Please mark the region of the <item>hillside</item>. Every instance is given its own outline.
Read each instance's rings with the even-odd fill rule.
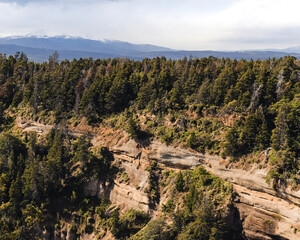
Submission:
[[[58,61],[54,56],[46,63],[29,62],[24,53],[13,57],[0,56],[0,188],[1,216],[0,239],[65,239],[157,239],[299,239],[300,197],[299,193],[300,81],[300,62],[294,57],[253,61],[212,58],[171,60],[159,57],[138,61],[123,59]]]
[[[224,239],[269,239],[278,235],[283,239],[296,239],[300,238],[294,230],[300,228],[299,221],[300,212],[299,203],[300,191],[294,191],[290,188],[282,188],[275,190],[265,181],[267,176],[267,169],[259,169],[259,163],[252,164],[251,168],[245,169],[228,167],[228,163],[218,156],[199,153],[176,146],[168,146],[155,140],[145,147],[138,144],[128,136],[127,132],[105,128],[98,128],[82,131],[86,126],[80,124],[76,127],[68,126],[68,134],[74,136],[84,136],[88,131],[91,137],[91,143],[95,146],[104,146],[109,149],[120,168],[125,170],[127,180],[123,184],[123,177],[115,179],[115,184],[109,192],[108,197],[112,205],[119,206],[122,214],[132,208],[150,212],[154,220],[161,216],[160,211],[164,212],[165,206],[168,201],[179,204],[181,200],[173,201],[171,196],[178,195],[174,189],[172,193],[168,192],[174,187],[172,182],[160,185],[160,200],[155,209],[150,208],[148,195],[144,193],[148,186],[149,175],[147,171],[153,162],[157,162],[157,166],[164,174],[184,172],[195,169],[201,166],[205,168],[211,173],[227,181],[232,184],[233,190],[230,195],[231,200],[226,199],[228,206],[226,220],[228,225],[226,231],[230,231],[233,235],[225,235]],[[30,132],[35,131],[42,135],[50,132],[54,125],[46,125],[36,122],[18,118],[17,125],[24,132]],[[101,197],[107,191],[101,180],[93,179],[84,186],[84,194]],[[161,176],[163,181],[170,181]]]

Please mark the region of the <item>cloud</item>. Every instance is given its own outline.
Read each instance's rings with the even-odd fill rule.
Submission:
[[[40,0],[10,1],[0,0],[0,27],[2,35],[44,34],[51,35],[60,35],[65,34],[73,36],[79,36],[96,39],[114,39],[136,43],[150,43],[178,49],[207,49],[222,50],[277,47],[286,47],[296,44],[300,39],[300,16],[298,12],[300,1],[296,0],[230,0],[226,1],[220,0],[126,0]]]
[[[25,5],[32,2],[46,3],[47,2],[65,3],[93,3],[108,1],[112,2],[113,1],[131,1],[129,0],[0,0],[0,2],[8,3],[12,3],[16,4]]]
[[[5,3],[16,4],[23,6],[29,3],[30,2],[41,2],[39,3],[47,2],[56,1],[54,0],[0,0],[0,4],[1,2]]]
[[[219,38],[219,42],[227,40],[236,43],[236,47],[244,48],[251,47],[257,48],[261,47],[266,48],[270,46],[275,47],[287,47],[287,46],[299,43],[300,37],[300,15],[297,13],[300,6],[300,2],[296,0],[244,0],[236,3],[229,8],[219,13],[217,17],[210,19],[210,26],[223,26],[219,29],[222,34]],[[215,35],[212,37],[216,40]]]

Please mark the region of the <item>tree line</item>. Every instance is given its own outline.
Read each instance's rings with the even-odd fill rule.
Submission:
[[[26,111],[32,113],[31,117],[52,118],[56,123],[73,118],[85,118],[88,124],[97,124],[112,115],[121,113],[131,108],[136,112],[147,111],[156,116],[165,116],[172,112],[178,112],[191,111],[197,113],[199,117],[208,112],[217,116],[221,114],[238,114],[242,117],[236,120],[232,128],[227,129],[225,138],[221,144],[224,149],[223,154],[236,158],[255,151],[264,150],[271,147],[276,151],[275,170],[277,176],[291,172],[295,175],[299,168],[299,125],[300,73],[299,62],[296,58],[288,56],[284,58],[252,61],[223,59],[211,57],[198,59],[190,57],[179,60],[169,60],[163,57],[138,61],[126,59],[79,59],[59,61],[57,56],[51,57],[48,62],[36,63],[29,61],[24,53],[13,56],[0,55],[0,109],[2,113],[7,109],[18,112]],[[209,147],[213,142],[192,133],[189,137],[190,146],[199,150],[204,145]],[[165,136],[166,141],[172,141],[172,136]],[[1,114],[0,123],[4,121],[4,114]],[[196,124],[194,128],[200,127]]]

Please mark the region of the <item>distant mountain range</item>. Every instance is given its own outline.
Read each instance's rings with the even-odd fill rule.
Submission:
[[[101,41],[64,36],[50,37],[43,37],[32,36],[28,37],[12,37],[0,38],[0,53],[8,55],[13,55],[17,52],[24,52],[28,57],[31,60],[40,62],[47,61],[50,54],[52,54],[55,50],[58,51],[60,60],[69,59],[69,60],[83,58],[87,58],[91,57],[95,59],[126,57],[131,59],[140,60],[144,58],[153,58],[158,56],[162,56],[173,59],[180,59],[184,57],[197,57],[199,58],[212,56],[222,58],[241,59],[243,58],[248,60],[253,59],[258,59],[279,58],[290,54],[300,59],[300,47],[295,47],[284,49],[257,50],[237,51],[196,51],[174,50],[169,48],[146,44],[132,44],[127,42],[104,40],[106,41]]]

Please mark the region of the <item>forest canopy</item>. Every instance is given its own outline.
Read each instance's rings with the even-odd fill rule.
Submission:
[[[222,59],[212,57],[199,59],[168,60],[164,57],[137,61],[126,59],[107,59],[103,60],[83,59],[59,62],[55,56],[50,58],[49,62],[39,63],[30,62],[24,53],[13,56],[0,56],[0,110],[2,114],[6,109],[16,112],[30,112],[32,118],[47,118],[56,123],[73,118],[85,118],[88,124],[95,124],[112,115],[121,113],[128,108],[137,112],[147,111],[156,116],[164,116],[175,112],[191,111],[197,113],[200,119],[203,113],[211,113],[218,117],[222,114],[239,114],[240,118],[236,120],[232,128],[228,129],[224,144],[226,155],[239,156],[260,149],[273,148],[289,159],[299,158],[299,122],[300,75],[299,62],[293,57],[287,57],[276,60],[253,61]],[[197,138],[192,133],[190,137],[190,145],[195,148],[200,146],[206,140]],[[4,114],[1,115],[0,123],[4,121]]]
[[[112,159],[109,151],[103,147],[93,152],[89,140],[83,137],[70,140],[62,129],[53,129],[44,139],[40,139],[34,133],[24,136],[17,136],[13,131],[15,117],[20,116],[56,125],[69,123],[74,125],[83,120],[92,127],[104,123],[109,123],[111,127],[126,129],[130,137],[138,141],[145,138],[156,137],[167,144],[180,143],[189,148],[199,152],[220,155],[234,164],[257,153],[266,152],[266,161],[271,167],[267,181],[274,180],[274,184],[291,179],[298,185],[300,146],[300,62],[293,57],[253,61],[222,59],[212,57],[199,59],[190,57],[179,60],[168,60],[164,57],[137,61],[126,59],[86,59],[58,61],[57,55],[52,55],[48,62],[40,63],[30,62],[24,53],[11,56],[0,55],[0,227],[1,239],[15,239],[19,237],[30,239],[37,234],[40,224],[45,221],[45,213],[52,208],[58,211],[72,212],[79,203],[82,211],[90,211],[102,217],[108,205],[105,199],[83,199],[79,194],[81,187],[92,176],[111,180],[117,171],[111,164]],[[108,225],[116,236],[127,237],[135,233],[149,221],[148,216],[133,210],[121,218],[115,210]],[[187,188],[186,177],[194,173],[177,174],[176,187],[177,192],[189,192],[186,208],[193,220],[203,222],[194,213],[192,204],[198,190],[192,185]],[[197,226],[178,213],[189,227],[182,232],[176,230],[179,237],[191,236]],[[156,175],[150,175],[151,194],[153,203],[159,199]],[[207,224],[207,236],[213,236],[212,229],[222,230],[224,226],[214,224]],[[57,199],[69,207],[64,210],[52,205]],[[163,223],[157,222],[152,224],[153,228],[144,228],[145,233],[158,227]],[[164,207],[166,212],[173,208],[171,202]],[[207,173],[200,169],[201,175],[208,177]],[[117,232],[121,226],[125,233]],[[82,213],[81,218],[86,220],[87,216]],[[85,231],[89,231],[90,226],[88,222]],[[150,172],[156,169],[152,165]]]

